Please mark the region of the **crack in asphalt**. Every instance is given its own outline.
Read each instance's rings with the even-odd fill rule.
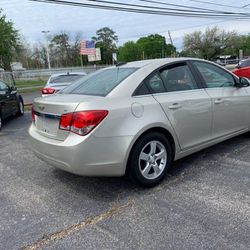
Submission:
[[[53,241],[57,241],[62,239],[86,227],[90,225],[94,225],[115,215],[119,213],[127,208],[132,206],[134,204],[134,200],[130,199],[128,202],[122,205],[119,205],[115,203],[112,205],[110,209],[98,215],[93,217],[89,217],[83,221],[80,222],[76,224],[74,224],[60,231],[45,235],[42,238],[35,242],[27,246],[22,247],[21,250],[35,250],[44,246],[47,245]]]
[[[60,231],[45,235],[42,238],[35,242],[29,245],[22,247],[21,250],[35,250],[45,246],[54,241],[57,241],[63,239],[72,234],[90,225],[95,225],[100,222],[109,218],[117,214],[123,210],[135,204],[135,200],[133,199],[128,199],[130,200],[126,203],[122,205],[118,206],[117,202],[113,204],[109,210],[98,215],[93,217],[89,217],[83,221],[80,222],[76,224],[74,224]],[[160,191],[165,188],[176,182],[181,180],[185,177],[185,173],[183,172],[177,177],[173,179],[173,180],[154,188],[150,191]],[[169,177],[173,177],[174,176],[168,174],[167,176]],[[123,192],[122,193],[118,195],[117,199],[118,201],[119,197]],[[141,189],[134,189],[138,191]]]

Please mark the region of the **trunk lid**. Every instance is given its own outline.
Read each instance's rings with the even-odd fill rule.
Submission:
[[[74,112],[80,103],[96,101],[104,97],[92,96],[81,95],[59,94],[49,96],[36,98],[33,103],[33,107],[35,114],[35,121],[34,123],[38,132],[46,137],[51,138],[62,141],[65,140],[70,132],[64,130],[60,130],[59,127],[60,118],[62,114]]]

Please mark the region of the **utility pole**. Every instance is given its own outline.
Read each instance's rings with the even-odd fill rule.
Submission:
[[[164,39],[162,41],[162,58],[164,58],[164,48],[165,42],[164,44],[165,36]]]
[[[172,38],[170,32],[170,30],[168,30],[168,33],[171,45],[173,46],[171,47],[174,47]],[[173,54],[175,58],[176,56],[175,51]],[[172,53],[171,52],[171,54],[172,54]]]
[[[47,30],[42,30],[44,31],[40,31],[44,34],[45,34],[46,43],[46,53],[47,55],[48,67],[51,72],[50,56],[49,51],[48,36],[46,34],[47,34],[51,31]]]

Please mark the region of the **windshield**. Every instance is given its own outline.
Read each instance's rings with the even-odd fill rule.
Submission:
[[[116,67],[118,68],[111,68],[103,70],[98,71],[91,74],[86,77],[81,79],[72,85],[69,86],[58,93],[63,94],[76,94],[91,95],[106,96],[114,88],[121,82],[130,75],[138,69],[136,68],[120,68]]]
[[[53,84],[60,83],[67,83],[75,81],[79,79],[85,75],[59,75],[61,76],[57,76],[51,77],[49,83]]]

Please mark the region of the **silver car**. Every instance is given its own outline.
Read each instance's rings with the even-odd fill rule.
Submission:
[[[171,164],[171,162],[217,143],[248,131],[250,127],[250,94],[249,81],[244,78],[239,78],[220,66],[203,60],[184,58],[168,58],[133,62],[96,71],[66,88],[56,95],[35,99],[32,112],[33,122],[29,130],[31,146],[36,155],[47,163],[56,167],[75,174],[87,176],[121,176],[127,174],[131,179],[144,186],[153,186],[160,182],[164,177]]]
[[[42,90],[41,88],[42,95],[43,97],[49,95],[57,93],[59,91],[67,86],[71,84],[75,81],[81,78],[87,74],[83,72],[75,72],[77,73],[71,72],[69,72],[67,73],[53,74],[48,80],[44,88]]]

